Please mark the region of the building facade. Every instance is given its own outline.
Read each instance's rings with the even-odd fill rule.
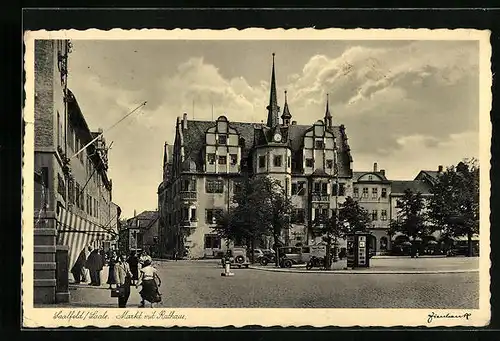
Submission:
[[[331,215],[349,196],[356,200],[370,214],[371,224],[368,229],[372,235],[370,246],[377,255],[391,249],[391,238],[388,234],[390,220],[398,215],[396,203],[406,188],[421,191],[427,198],[430,194],[429,188],[436,179],[436,172],[423,171],[412,181],[392,181],[387,178],[384,170],[379,170],[376,162],[372,170],[353,172],[353,161],[345,126],[341,124],[334,124],[327,98],[324,118],[309,125],[300,125],[294,120],[288,104],[286,90],[282,115],[277,102],[274,57],[273,55],[269,101],[266,123],[231,122],[226,116],[220,116],[214,121],[189,120],[186,114],[177,118],[174,145],[164,145],[163,178],[158,188],[158,204],[160,227],[159,233],[160,253],[164,258],[176,250],[191,258],[211,257],[218,253],[225,251],[226,243],[218,238],[213,229],[216,223],[215,218],[218,212],[230,209],[232,198],[243,176],[268,176],[280,181],[295,207],[291,219],[291,227],[282,238],[286,245],[310,245],[323,242],[317,218]]]
[[[120,213],[119,207],[112,202],[112,184],[107,175],[108,163],[106,142],[102,136],[93,141],[100,133],[92,133],[89,129],[75,97],[67,87],[68,69],[68,56],[72,44],[66,40],[35,40],[35,142],[34,151],[35,181],[34,206],[35,212],[34,223],[34,297],[35,303],[56,303],[56,282],[62,273],[71,277],[70,271],[80,253],[86,246],[103,247],[103,242],[114,243],[117,235],[117,223]],[[68,252],[68,270],[56,273],[56,250],[65,248]],[[58,293],[60,300],[66,300],[69,293]]]
[[[133,252],[139,252],[144,251],[156,258],[160,254],[159,237],[159,211],[144,211],[137,215],[135,213],[133,218],[127,219],[120,232],[120,237],[123,241],[122,246],[123,251],[128,253]]]
[[[177,119],[174,146],[164,145],[163,179],[158,188],[158,201],[160,217],[160,242],[162,253],[169,254],[174,250],[186,252],[185,256],[192,258],[210,257],[224,250],[226,243],[218,238],[213,229],[217,212],[230,209],[231,202],[240,180],[245,176],[269,176],[279,181],[291,198],[296,208],[292,216],[292,227],[284,237],[286,243],[313,244],[321,241],[315,221],[320,215],[331,215],[333,209],[352,193],[352,159],[344,125],[334,125],[327,101],[324,119],[309,125],[300,125],[293,121],[285,91],[285,101],[282,115],[278,105],[274,62],[273,58],[269,104],[267,108],[267,124],[261,124],[230,121],[225,115],[214,121],[189,120],[185,114]]]

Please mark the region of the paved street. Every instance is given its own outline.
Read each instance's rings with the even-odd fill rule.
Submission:
[[[163,307],[194,308],[232,308],[255,307],[304,308],[308,307],[329,308],[478,308],[479,290],[479,272],[431,274],[341,274],[337,273],[315,274],[271,272],[253,269],[234,269],[235,277],[220,277],[222,269],[215,261],[163,261],[155,262],[162,279]],[[373,259],[373,268],[404,268],[404,264],[408,267],[418,269],[465,269],[477,269],[478,258],[460,258],[423,259]],[[70,306],[91,307],[117,307],[117,299],[111,297],[105,286],[98,288],[81,285],[76,288],[72,285]],[[137,290],[133,287],[129,303],[129,307],[138,307],[140,299]],[[103,270],[103,278],[107,274]]]

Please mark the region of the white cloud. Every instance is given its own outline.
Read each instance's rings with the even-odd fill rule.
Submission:
[[[412,178],[420,169],[455,163],[463,157],[477,156],[478,146],[477,120],[478,98],[478,47],[472,44],[425,41],[391,47],[387,44],[383,47],[351,46],[334,58],[322,52],[309,56],[306,63],[287,75],[276,75],[287,82],[278,85],[279,105],[283,108],[283,90],[288,90],[288,101],[293,119],[302,124],[311,124],[324,116],[326,93],[330,93],[330,108],[336,124],[345,123],[357,170],[370,169],[374,161],[387,170],[389,177]],[[249,82],[256,70],[243,70],[235,77],[224,76],[227,65],[207,62],[203,57],[183,57],[182,51],[173,51],[174,59],[167,49],[157,54],[152,44],[148,49],[137,49],[140,57],[124,44],[112,51],[108,43],[95,47],[79,45],[71,57],[70,84],[92,129],[109,126],[145,100],[148,105],[106,135],[109,141],[115,141],[110,157],[110,174],[114,181],[114,198],[124,211],[125,216],[134,210],[151,209],[157,206],[156,188],[160,182],[163,142],[173,143],[176,117],[186,112],[192,117],[194,100],[196,119],[211,120],[213,104],[215,118],[223,114],[233,121],[265,121],[269,96],[269,74],[259,81]],[[119,57],[120,53],[127,56],[123,61]],[[84,47],[93,53],[83,53]],[[270,65],[261,65],[267,70]]]

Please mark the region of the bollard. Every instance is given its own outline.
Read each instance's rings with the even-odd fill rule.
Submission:
[[[230,270],[230,260],[226,260],[224,264],[224,272],[221,273],[221,276],[225,277],[234,276],[234,272],[233,274]]]

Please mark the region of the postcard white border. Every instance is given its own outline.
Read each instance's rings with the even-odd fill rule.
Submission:
[[[243,30],[232,29],[222,30],[192,30],[182,29],[168,30],[152,29],[130,30],[114,29],[107,31],[92,29],[86,30],[36,31],[26,32],[24,38],[25,43],[26,99],[23,115],[26,125],[24,138],[22,217],[23,262],[22,269],[22,310],[24,327],[78,327],[93,326],[100,327],[119,326],[126,327],[147,326],[170,327],[174,326],[197,327],[213,327],[258,325],[263,326],[312,326],[316,327],[335,326],[345,327],[368,326],[423,326],[430,327],[453,326],[486,326],[490,319],[490,203],[490,154],[491,129],[490,114],[492,98],[491,89],[492,85],[490,31],[483,31],[467,29],[440,30],[418,29],[348,29],[275,29],[271,30],[252,28]],[[123,313],[123,309],[67,308],[33,308],[33,270],[34,158],[34,39],[115,40],[312,40],[474,40],[480,43],[480,105],[479,109],[480,151],[480,244],[480,296],[479,309],[458,310],[408,309],[268,309],[255,308],[235,309],[230,308],[218,309],[174,309],[177,314],[186,316],[181,320],[148,319],[132,320],[118,320],[113,317]],[[68,312],[72,310],[77,311],[106,313],[111,319],[89,319],[57,320],[52,317],[57,311]],[[437,319],[432,323],[427,322],[430,312],[455,315],[470,313],[469,319]],[[153,309],[139,309],[146,314]]]

